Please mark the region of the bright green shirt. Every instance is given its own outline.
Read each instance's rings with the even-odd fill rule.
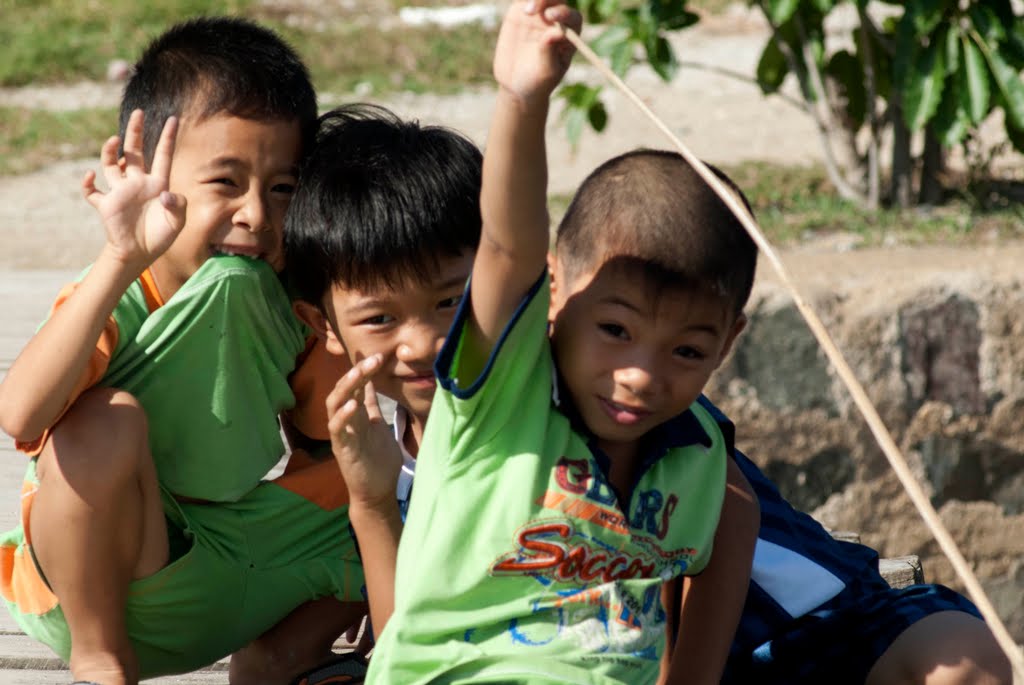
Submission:
[[[467,296],[436,366],[440,382],[419,454],[412,500],[398,554],[395,609],[371,660],[369,683],[654,683],[665,644],[665,618],[659,591],[665,579],[701,571],[708,561],[724,492],[727,445],[714,420],[698,405],[652,432],[649,442],[659,445],[643,458],[642,474],[627,502],[622,502],[605,479],[607,457],[591,448],[553,403],[553,363],[547,336],[549,285],[544,277],[521,305],[478,379],[459,378],[459,348],[469,307]]]
[[[150,313],[140,283],[133,283],[112,313],[119,329],[118,342],[100,385],[120,388],[135,395],[147,412],[151,450],[161,485],[174,494],[214,501],[234,501],[252,489],[284,453],[277,415],[295,404],[287,380],[304,345],[304,331],[276,274],[266,263],[242,257],[220,256],[211,258],[162,306]]]

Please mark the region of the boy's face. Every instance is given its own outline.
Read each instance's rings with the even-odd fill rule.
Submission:
[[[185,226],[168,250],[151,266],[164,299],[170,297],[211,256],[222,253],[243,255],[265,260],[277,271],[283,267],[282,228],[285,213],[296,184],[301,152],[301,133],[298,121],[251,120],[224,113],[200,120],[188,115],[182,117],[170,173],[169,189],[187,198]]]
[[[559,369],[577,411],[602,448],[611,458],[635,458],[639,439],[652,429],[686,410],[697,399],[713,371],[718,367],[746,322],[744,315],[736,316],[731,305],[725,299],[686,290],[666,290],[655,296],[653,285],[604,264],[587,270],[569,281],[561,261],[554,260],[551,312],[553,349]]]
[[[429,412],[436,387],[434,362],[448,333],[472,268],[473,252],[468,250],[458,257],[441,257],[438,270],[428,282],[414,281],[394,289],[384,287],[363,291],[333,287],[325,307],[334,332],[328,335],[328,351],[346,355],[354,362],[379,353],[383,356],[383,364],[373,380],[375,389],[394,400],[408,411],[420,430]]]

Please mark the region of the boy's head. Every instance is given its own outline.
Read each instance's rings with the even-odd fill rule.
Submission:
[[[327,337],[328,348],[355,361],[381,352],[385,361],[374,382],[377,390],[397,401],[418,421],[426,417],[435,387],[433,364],[461,297],[481,231],[479,200],[483,157],[473,143],[453,130],[403,121],[384,108],[367,105],[350,105],[322,115],[315,145],[302,170],[302,180],[286,219],[285,238],[289,280],[300,302],[295,306],[301,317]]]
[[[274,32],[239,18],[211,17],[191,20],[174,26],[152,42],[136,64],[125,89],[119,116],[122,141],[130,114],[137,109],[144,111],[144,156],[148,166],[167,117],[178,116],[179,126],[169,185],[171,191],[186,196],[186,225],[169,250],[152,267],[163,297],[169,297],[211,255],[221,253],[241,254],[265,260],[279,270],[283,265],[281,234],[284,214],[295,185],[303,154],[315,131],[317,106],[308,72],[296,53]]]
[[[578,413],[606,449],[632,451],[641,436],[686,409],[695,400],[745,324],[743,310],[754,280],[757,249],[740,222],[680,154],[640,149],[604,163],[583,182],[558,229],[552,267],[552,337],[556,359]],[[721,172],[715,171],[742,199],[742,194]]]

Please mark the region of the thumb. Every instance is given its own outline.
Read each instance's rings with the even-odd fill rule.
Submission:
[[[175,233],[181,230],[185,223],[187,204],[187,199],[183,195],[166,191],[162,191],[159,197],[159,201],[165,211],[164,213],[168,224]]]

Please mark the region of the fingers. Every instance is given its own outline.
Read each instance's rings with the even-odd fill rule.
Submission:
[[[558,24],[579,33],[582,28],[582,15],[577,11],[563,4],[560,4],[544,9],[543,16],[547,21]]]
[[[152,175],[165,180],[169,178],[171,163],[176,142],[176,137],[178,126],[178,117],[171,116],[166,120],[155,150],[151,170]]]
[[[364,406],[366,407],[368,417],[371,422],[383,421],[383,415],[380,409],[376,391],[372,382],[368,379],[365,388]]]
[[[185,223],[187,203],[185,196],[167,191],[162,191],[159,196],[159,201],[165,212],[165,218],[168,224],[175,233],[181,230]]]
[[[96,188],[95,184],[96,174],[91,170],[86,172],[81,185],[83,196],[93,207],[97,207],[98,203],[104,194]]]
[[[117,136],[112,136],[106,140],[101,149],[100,161],[103,174],[109,187],[122,177],[122,173],[118,161],[118,148],[120,144],[120,138]]]
[[[145,170],[143,154],[144,122],[143,110],[137,109],[132,112],[126,127],[123,148],[123,154],[125,162],[125,173],[135,170]]]
[[[326,402],[329,415],[335,414],[347,403],[354,400],[362,400],[362,391],[365,385],[369,382],[369,378],[379,369],[382,359],[381,355],[374,355],[356,363],[337,383],[335,387],[328,396]]]

